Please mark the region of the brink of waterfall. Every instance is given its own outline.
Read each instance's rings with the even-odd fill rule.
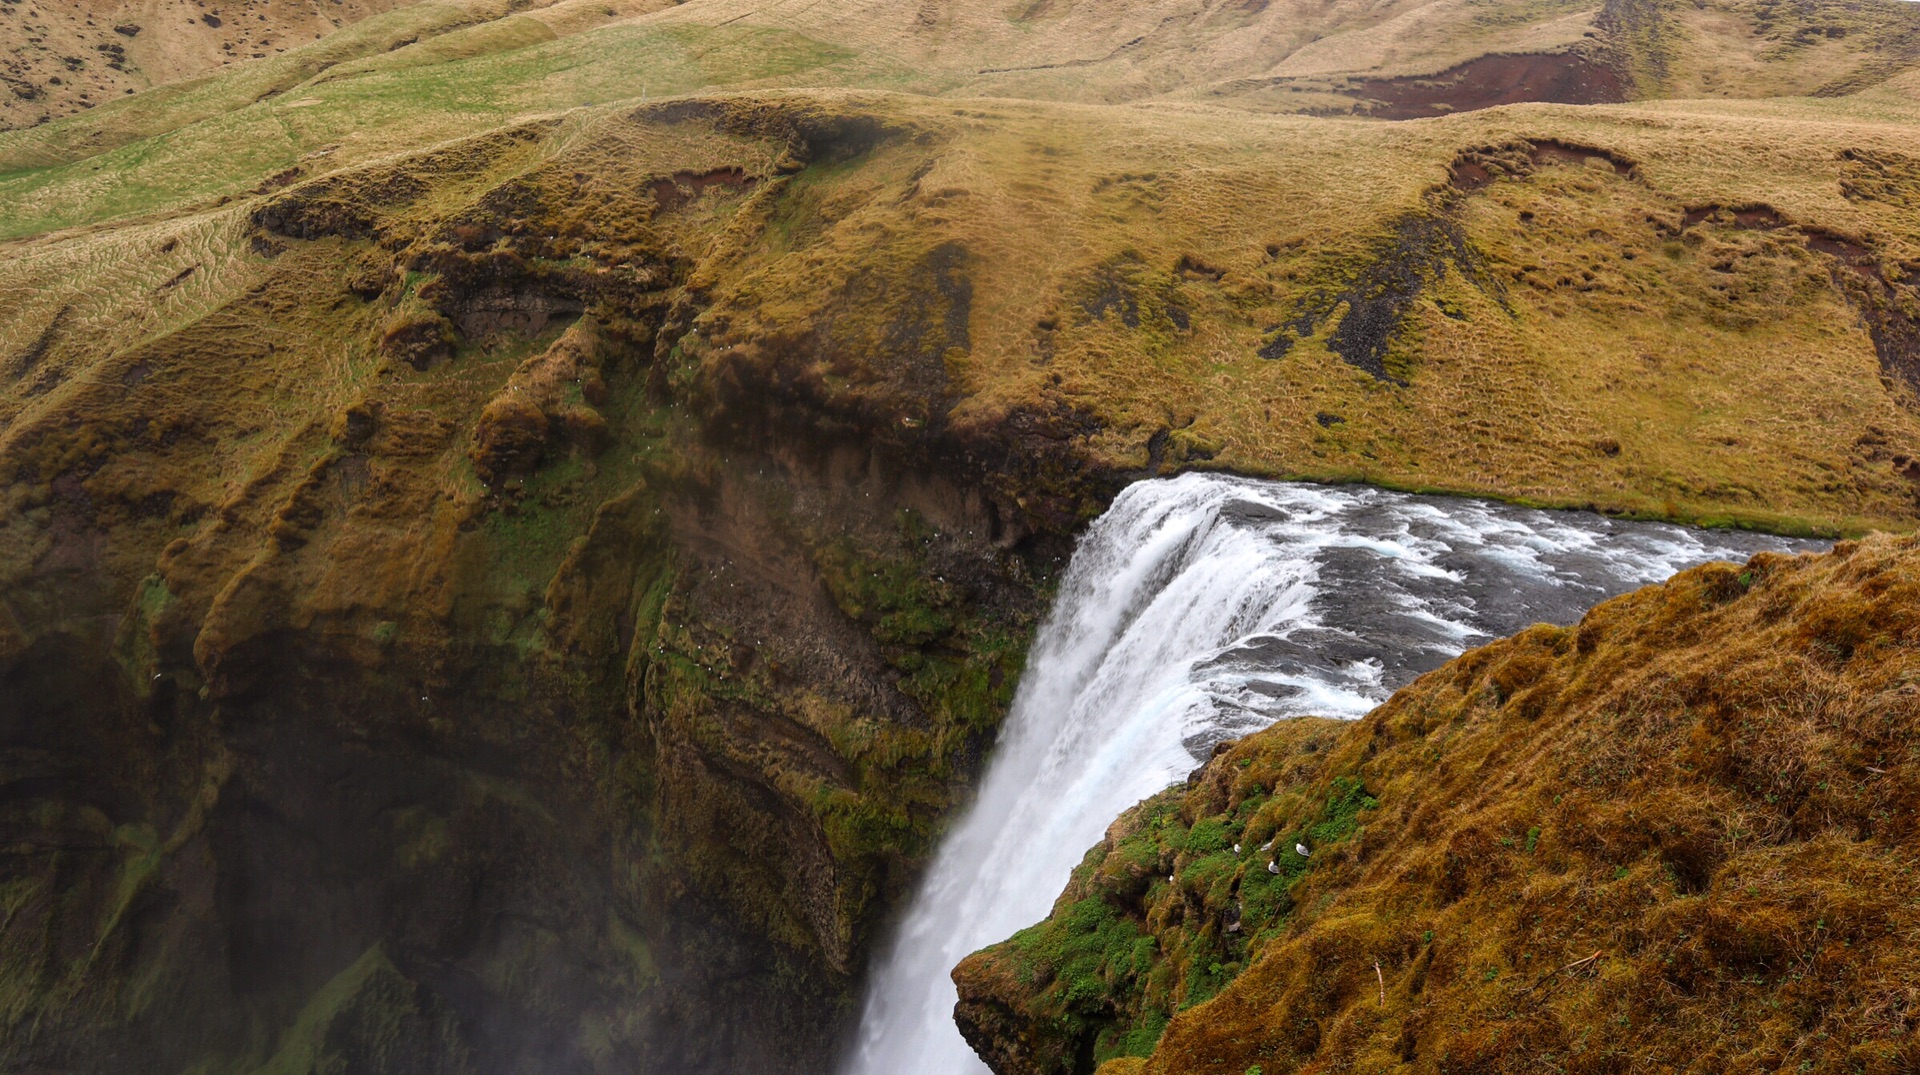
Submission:
[[[954,1029],[952,969],[963,957],[1044,917],[1072,868],[1125,808],[1184,776],[1218,744],[1298,715],[1360,717],[1403,684],[1476,645],[1537,622],[1570,623],[1598,601],[1714,559],[1741,559],[1759,549],[1808,547],[1811,543],[1444,497],[1191,474],[1131,485],[1090,529],[1075,551],[973,805],[950,831],[874,973],[846,1075],[973,1075],[987,1071]]]

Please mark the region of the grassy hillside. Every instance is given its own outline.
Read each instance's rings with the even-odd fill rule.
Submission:
[[[515,151],[480,175],[444,174],[436,162],[472,155],[461,141],[421,157],[329,173],[334,151],[194,213],[19,241],[0,286],[15,297],[7,350],[22,355],[46,336],[32,390],[0,401],[16,441],[33,415],[56,421],[86,366],[152,334],[183,327],[241,295],[272,268],[249,235],[250,220],[281,193],[341,189],[347,202],[406,176],[410,205],[433,206],[554,158],[617,186],[725,166],[761,185],[738,216],[693,225],[679,241],[689,257],[715,251],[700,283],[702,313],[675,357],[693,376],[793,373],[893,380],[918,360],[888,342],[886,320],[926,284],[926,259],[947,248],[970,287],[967,322],[898,417],[964,429],[1034,407],[1077,416],[1080,452],[1117,471],[1167,462],[1500,495],[1547,503],[1827,533],[1906,524],[1916,509],[1906,461],[1920,454],[1910,403],[1916,377],[1914,264],[1920,244],[1908,205],[1918,173],[1902,151],[1917,129],[1905,104],[1857,119],[1850,101],[1570,109],[1535,105],[1410,126],[1221,113],[805,95],[724,98],[680,122],[681,104],[581,108],[519,127]],[[15,180],[16,206],[65,204],[88,215],[156,200],[145,180],[188,158],[142,141],[107,156],[158,154],[89,188],[86,161]],[[819,111],[869,129],[843,159],[789,176],[723,131],[772,130]],[[188,178],[215,190],[285,163],[284,151],[220,120],[232,151],[190,157],[194,167],[243,179]],[[842,349],[869,369],[831,372]],[[723,141],[678,149],[696,129]],[[298,110],[318,122],[355,111]],[[378,194],[352,213],[382,213]]]
[[[0,6],[0,44],[7,52],[0,64],[6,95],[0,95],[0,129],[35,126],[157,86],[205,75],[220,67],[282,55],[368,17],[405,6],[415,0],[246,0],[213,6],[181,0],[74,0],[55,4],[17,3]]]
[[[1085,860],[1048,920],[962,963],[960,1024],[999,1072],[1146,1073],[1353,1071],[1910,1070],[1915,1064],[1920,972],[1914,960],[1915,742],[1915,602],[1920,552],[1911,539],[1877,539],[1811,558],[1762,554],[1745,566],[1714,564],[1598,607],[1571,630],[1540,625],[1426,675],[1360,722],[1290,721],[1220,751],[1202,772],[1126,814]]]
[[[901,5],[851,0],[787,0],[763,7],[732,0],[513,3],[508,0],[432,0],[372,19],[272,58],[114,103],[31,131],[0,133],[0,194],[13,204],[0,235],[20,235],[238,195],[266,177],[296,166],[337,168],[534,115],[589,105],[721,88],[854,87],[959,97],[1008,97],[1089,103],[1194,102],[1255,111],[1416,117],[1524,101],[1598,102],[1675,97],[1757,97],[1866,90],[1906,70],[1920,54],[1920,8],[1895,2],[1779,5],[1728,0],[1702,7],[1627,0],[1598,9],[1558,3],[1516,5],[1437,0],[1397,5],[1211,4],[1194,11],[1166,0],[1134,4],[1052,3],[1016,10],[964,4],[926,18]]]

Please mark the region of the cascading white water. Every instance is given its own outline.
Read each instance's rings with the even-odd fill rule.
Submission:
[[[1359,717],[1405,682],[1476,644],[1540,621],[1571,623],[1591,604],[1699,563],[1812,543],[1614,520],[1588,513],[1537,511],[1478,501],[1191,474],[1129,486],[1081,540],[1042,628],[976,801],[945,839],[888,953],[877,962],[848,1075],[973,1075],[987,1071],[954,1029],[951,968],[971,952],[1044,918],[1073,868],[1121,811],[1185,775],[1216,743],[1300,714]]]

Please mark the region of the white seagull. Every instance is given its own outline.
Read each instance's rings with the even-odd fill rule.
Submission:
[[[1303,857],[1310,857],[1310,852],[1304,843],[1296,843],[1295,852]]]

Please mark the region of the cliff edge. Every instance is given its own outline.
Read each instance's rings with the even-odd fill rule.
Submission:
[[[1422,678],[1358,723],[1295,720],[1223,748],[1187,781],[1130,810],[1089,854],[1048,919],[957,967],[961,1031],[999,1075],[1100,1071],[1104,1075],[1325,1071],[1788,1070],[1910,1071],[1920,1060],[1920,967],[1912,941],[1920,924],[1913,869],[1920,838],[1920,541],[1881,536],[1818,556],[1758,555],[1745,565],[1711,564],[1598,606],[1570,630],[1543,625],[1472,652]]]

